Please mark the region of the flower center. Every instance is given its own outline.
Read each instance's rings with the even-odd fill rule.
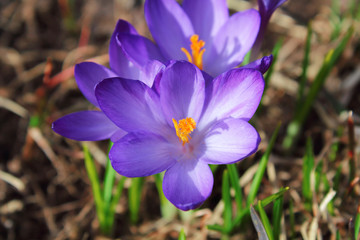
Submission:
[[[190,46],[192,53],[191,55],[188,50],[184,48],[181,48],[181,51],[183,51],[187,57],[189,62],[195,64],[198,68],[202,70],[203,68],[203,63],[202,58],[205,51],[204,47],[205,43],[203,40],[199,40],[199,36],[196,34],[195,34],[190,37],[191,46],[190,44]]]
[[[177,123],[178,122],[174,119],[172,119],[173,121],[176,132],[176,134],[179,138],[180,141],[182,141],[182,145],[184,146],[186,142],[187,144],[191,138],[190,134],[193,132],[196,127],[196,123],[193,118],[187,117],[189,118],[182,119]]]

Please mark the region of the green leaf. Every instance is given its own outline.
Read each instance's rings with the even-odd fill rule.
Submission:
[[[303,124],[307,117],[319,92],[323,86],[332,69],[344,50],[353,33],[354,29],[351,26],[342,40],[338,45],[335,50],[330,50],[327,54],[322,65],[313,82],[311,86],[307,95],[304,100],[301,104],[301,108],[296,111],[294,118],[288,126],[286,136],[283,142],[283,148],[289,151],[297,139]]]
[[[294,206],[293,206],[294,204],[292,200],[290,198],[289,206],[289,210],[290,226],[290,233],[291,231],[290,239],[295,239],[295,221]]]
[[[298,92],[296,108],[296,113],[301,107],[301,105],[304,99],[304,92],[307,79],[307,71],[309,63],[309,59],[311,47],[312,26],[311,22],[309,22],[307,30],[307,34],[305,48],[304,57],[302,67],[302,73],[300,79],[299,88]]]
[[[251,186],[247,200],[247,206],[249,206],[253,203],[255,199],[261,184],[262,179],[265,172],[266,168],[270,155],[271,152],[278,134],[281,124],[282,123],[279,123],[276,128],[271,138],[268,146],[265,152],[260,161],[258,169],[254,177],[254,179],[251,185]]]
[[[259,240],[269,240],[269,239],[264,226],[261,221],[260,218],[253,207],[251,205],[250,207],[250,213],[253,224],[257,232]]]
[[[142,177],[138,177],[136,178],[132,178],[131,181],[131,185],[129,189],[129,203],[130,219],[132,224],[136,224],[138,221],[140,205],[141,201],[141,197],[142,189],[144,182],[144,178]]]
[[[359,232],[360,234],[360,205],[359,205],[357,210],[356,219],[355,217],[354,232],[354,239],[359,239],[360,235]]]
[[[177,208],[170,203],[166,198],[163,192],[162,184],[163,178],[163,173],[159,173],[154,175],[156,187],[157,187],[158,192],[160,200],[160,208],[162,216],[165,219],[172,220],[175,216],[177,212]]]
[[[232,206],[230,192],[230,188],[228,172],[227,170],[224,170],[223,174],[222,185],[222,199],[224,202],[225,207],[224,208],[224,229],[226,233],[230,233],[232,224]]]
[[[303,160],[303,173],[302,192],[305,199],[305,206],[309,211],[311,210],[312,202],[312,197],[311,178],[311,172],[313,171],[314,167],[314,162],[313,149],[312,142],[310,138],[308,138],[307,141],[306,148],[306,152],[305,156]]]
[[[273,211],[273,215],[272,219],[273,225],[273,236],[274,240],[279,240],[281,231],[281,223],[283,211],[283,194],[281,197],[274,202]]]
[[[186,236],[184,230],[185,229],[181,229],[181,230],[179,234],[178,240],[186,240]]]
[[[104,203],[102,197],[102,193],[98,176],[95,164],[91,156],[87,146],[83,143],[83,148],[85,163],[86,170],[89,177],[94,197],[94,200],[97,214],[102,231],[106,230],[106,223],[104,211]]]
[[[258,210],[260,215],[260,218],[262,222],[266,232],[269,239],[269,240],[273,240],[273,231],[269,220],[262,205],[260,200],[259,199],[257,206],[258,206]]]
[[[235,193],[235,199],[237,207],[237,213],[240,213],[243,207],[242,206],[242,193],[239,182],[239,176],[237,171],[236,164],[228,164],[227,167],[229,174],[231,184],[234,189]]]

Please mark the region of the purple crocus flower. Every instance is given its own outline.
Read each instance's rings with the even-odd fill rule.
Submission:
[[[259,11],[261,16],[261,22],[260,29],[253,48],[251,54],[252,58],[256,58],[260,50],[261,44],[264,37],[265,31],[266,33],[267,26],[274,11],[283,4],[283,3],[288,0],[258,0]]]
[[[98,103],[95,96],[95,85],[106,78],[117,77],[122,77],[134,79],[138,79],[151,87],[157,73],[163,68],[163,64],[157,61],[150,61],[141,66],[135,66],[128,60],[126,56],[118,46],[116,37],[119,32],[126,33],[132,33],[136,32],[131,25],[124,21],[120,20],[118,22],[110,42],[109,53],[111,70],[101,65],[91,62],[84,62],[76,65],[74,73],[77,84],[80,90],[83,94],[95,107],[99,107]],[[103,112],[95,110],[93,111],[81,111],[69,114],[53,122],[52,128],[55,132],[63,136],[74,140],[85,141],[94,141],[108,139],[115,141],[127,133],[111,122]]]
[[[213,185],[213,176],[208,164],[227,164],[234,163],[254,153],[257,149],[260,139],[259,134],[248,122],[258,107],[264,88],[264,82],[262,74],[258,70],[244,68],[230,70],[213,79],[199,70],[196,66],[185,61],[172,61],[158,76],[151,87],[140,81],[136,81],[123,78],[108,78],[96,85],[95,94],[100,107],[105,114],[120,128],[129,133],[114,144],[109,155],[113,167],[119,174],[129,177],[143,177],[165,171],[163,182],[163,191],[168,200],[180,209],[185,210],[193,209],[201,205],[210,195]]]
[[[188,60],[212,76],[216,76],[239,65],[248,51],[250,50],[257,36],[260,25],[260,17],[259,12],[253,9],[236,13],[230,17],[229,16],[226,0],[184,0],[181,7],[175,0],[147,0],[145,3],[145,17],[152,35],[156,44],[134,32],[119,33],[117,37],[118,43],[130,60],[136,65],[141,66],[150,60],[155,59],[165,64],[170,60]]]

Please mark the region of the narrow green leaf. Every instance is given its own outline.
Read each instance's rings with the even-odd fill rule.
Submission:
[[[230,233],[232,224],[232,206],[230,192],[229,175],[227,170],[224,170],[223,174],[222,183],[222,199],[224,202],[225,207],[224,208],[224,228],[225,232]]]
[[[295,239],[295,219],[294,208],[294,204],[292,200],[290,198],[289,206],[289,210],[290,226],[290,230],[291,234],[290,235],[290,239]]]
[[[118,182],[115,190],[115,194],[113,196],[111,200],[110,209],[109,207],[108,215],[106,218],[108,219],[107,224],[109,230],[107,231],[112,232],[114,225],[115,215],[116,205],[117,205],[119,201],[123,190],[126,177],[122,176],[121,176],[119,181]]]
[[[323,161],[319,161],[319,162],[315,169],[315,192],[317,193],[319,192],[319,188],[322,181],[321,182],[323,174],[322,172],[323,166]]]
[[[277,193],[273,194],[270,196],[262,200],[261,201],[262,206],[265,207],[269,204],[277,200],[282,197],[283,197],[284,193],[290,189],[289,187],[284,187],[286,188],[281,188]]]
[[[313,149],[312,142],[310,138],[307,139],[306,148],[306,153],[303,160],[303,173],[302,192],[305,199],[305,207],[309,210],[311,210],[312,203],[312,199],[311,178],[311,173],[314,168],[314,162]]]
[[[334,182],[333,180],[334,187],[333,187],[336,192],[339,192],[339,189],[341,177],[342,165],[339,165],[337,169],[334,177]]]
[[[235,164],[228,164],[227,167],[229,173],[230,181],[232,186],[235,191],[235,199],[237,207],[237,213],[240,213],[243,207],[242,206],[242,193],[239,182],[239,177],[236,166]]]
[[[279,52],[283,43],[283,39],[279,39],[281,40],[278,40],[274,47],[272,54],[273,56],[273,60],[271,65],[264,76],[265,85],[264,88],[263,96],[265,96],[266,91],[270,83],[271,77],[275,67],[277,60]],[[263,97],[260,102],[259,106],[257,110],[257,113],[261,112],[262,108],[262,103]]]
[[[106,227],[104,226],[105,222],[104,207],[104,203],[102,197],[102,193],[98,176],[94,162],[91,156],[87,146],[83,143],[83,148],[85,163],[86,170],[89,177],[94,197],[94,200],[97,214],[102,232]]]
[[[170,203],[166,198],[163,192],[162,184],[163,178],[163,174],[164,173],[154,174],[155,182],[158,191],[160,202],[160,207],[161,213],[163,218],[170,220],[174,218],[177,212],[177,208]]]
[[[115,171],[112,167],[111,164],[109,157],[107,155],[107,162],[105,170],[104,181],[104,202],[105,206],[109,206],[110,202],[111,202],[113,187],[115,179],[116,172]],[[109,152],[111,148],[113,144],[114,143],[110,142],[109,147]]]
[[[280,191],[262,200],[261,199],[261,203],[262,207],[266,207],[269,204],[275,201],[281,197],[282,197],[285,192],[289,190],[289,187],[285,187],[285,188],[278,190]],[[242,210],[240,214],[237,215],[233,221],[232,228],[233,229],[239,226],[239,225],[242,221],[242,220],[245,216],[250,214],[250,206],[247,206]],[[257,205],[253,206],[257,209],[258,206]]]
[[[268,146],[265,152],[260,161],[258,170],[257,171],[254,177],[254,179],[251,185],[251,186],[247,200],[247,206],[249,206],[253,203],[255,199],[261,184],[262,179],[266,169],[270,154],[275,143],[281,124],[282,123],[279,123],[276,128],[271,138]]]
[[[220,165],[209,164],[211,165],[209,165],[213,174],[215,173],[219,166]]]
[[[342,40],[338,45],[335,50],[330,50],[327,54],[321,67],[315,78],[313,83],[311,86],[307,95],[302,103],[301,107],[295,114],[293,121],[288,125],[286,136],[283,142],[284,149],[289,150],[294,144],[302,127],[303,124],[307,117],[320,90],[324,84],[332,69],[344,50],[353,33],[354,29],[353,27],[350,27],[346,34]]]
[[[269,239],[269,240],[273,240],[273,231],[269,220],[261,203],[261,200],[259,200],[257,206],[258,206],[258,210],[260,215],[260,218],[262,222],[266,232]]]
[[[302,73],[300,79],[298,94],[297,98],[296,111],[297,112],[301,106],[302,103],[304,99],[304,92],[307,79],[307,71],[309,63],[310,53],[311,47],[312,27],[312,25],[310,21],[308,24],[306,42],[305,46],[304,57],[302,67]]]
[[[281,39],[277,41],[274,47],[272,52],[273,58],[272,64],[271,65],[266,73],[264,78],[265,82],[265,88],[264,92],[265,92],[269,85],[274,68],[276,64],[279,52],[283,44],[283,39]]]
[[[273,227],[273,236],[274,240],[279,240],[281,231],[281,223],[283,211],[283,194],[281,197],[274,202],[272,219]]]
[[[357,210],[356,219],[355,217],[354,232],[354,239],[356,239],[354,240],[359,239],[360,235],[359,232],[360,234],[360,205],[359,205]]]
[[[251,205],[250,207],[250,213],[253,224],[257,232],[259,240],[269,240],[269,239],[266,232],[265,228],[260,219],[254,208]]]
[[[178,240],[186,240],[186,236],[184,230],[185,229],[181,229],[181,230],[179,234]]]
[[[129,189],[129,203],[130,219],[132,224],[137,224],[139,215],[138,217],[140,206],[141,200],[142,186],[143,188],[144,179],[143,177],[139,177],[137,178],[132,178],[131,181],[131,185]]]
[[[340,232],[337,228],[336,235],[336,240],[341,240],[341,237]]]
[[[210,230],[219,231],[217,232],[225,233],[225,231],[223,227],[223,226],[216,224],[212,225],[207,225],[207,228]]]
[[[251,51],[251,49],[245,56],[241,64],[243,66],[248,64],[249,62],[250,64]]]

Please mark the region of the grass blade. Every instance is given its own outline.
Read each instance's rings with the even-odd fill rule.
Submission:
[[[355,220],[354,229],[354,239],[359,239],[360,235],[359,236],[360,230],[360,204],[357,209],[357,212]]]
[[[112,198],[111,201],[108,214],[107,220],[108,218],[107,225],[110,230],[108,231],[112,231],[114,224],[115,217],[115,213],[116,205],[117,205],[119,201],[123,190],[126,177],[122,176],[121,177],[116,187],[115,193]]]
[[[231,184],[235,191],[235,199],[237,207],[237,213],[240,213],[243,207],[242,206],[242,202],[243,196],[242,198],[242,193],[239,182],[239,177],[236,166],[235,164],[228,164],[227,167],[229,174]]]
[[[312,30],[312,26],[311,22],[309,22],[307,30],[307,34],[305,48],[304,57],[302,65],[302,73],[300,78],[299,89],[297,99],[296,112],[300,109],[302,101],[303,101],[304,97],[304,92],[307,79],[307,71],[309,63],[310,54],[311,44]]]
[[[274,240],[278,240],[280,239],[281,227],[281,223],[283,211],[283,194],[281,197],[274,202],[273,211],[272,224],[273,222],[273,236]]]
[[[251,205],[250,207],[250,213],[253,224],[257,232],[259,240],[269,240],[268,236],[267,235],[266,231],[263,224],[262,223],[258,215],[255,210]]]
[[[104,201],[105,207],[110,205],[115,178],[116,173],[114,169],[112,168],[111,163],[109,157],[107,157],[107,162],[105,170],[104,181]],[[114,143],[110,142],[109,147],[109,152],[111,148],[113,144]]]
[[[269,220],[262,205],[260,200],[259,199],[257,206],[258,206],[258,210],[260,215],[260,218],[262,222],[266,232],[269,239],[269,240],[273,240],[273,231]]]
[[[225,207],[224,210],[224,229],[226,233],[230,233],[232,225],[232,206],[231,201],[230,192],[229,175],[227,170],[224,170],[223,174],[222,183],[222,199],[224,202]]]
[[[179,234],[178,240],[186,240],[186,236],[184,230],[185,229],[181,229],[181,230]]]
[[[313,147],[312,142],[310,138],[308,138],[306,145],[306,153],[304,157],[303,164],[303,174],[302,191],[305,201],[305,205],[306,209],[311,210],[312,202],[312,195],[311,178],[311,174],[314,168],[314,164]]]
[[[85,163],[86,170],[89,177],[94,197],[94,199],[96,210],[100,225],[101,231],[105,230],[105,226],[104,203],[102,197],[102,193],[99,179],[94,162],[91,156],[87,146],[83,143],[83,148]]]
[[[283,142],[283,148],[289,151],[297,139],[299,133],[305,120],[306,119],[315,100],[320,90],[324,84],[333,67],[341,55],[345,48],[353,33],[354,29],[353,27],[350,27],[346,34],[342,40],[338,45],[335,50],[330,50],[326,56],[322,65],[306,97],[302,103],[301,108],[296,112],[293,120],[288,126],[286,136]]]
[[[144,179],[143,177],[140,177],[136,178],[132,178],[131,181],[131,185],[129,189],[129,203],[130,219],[132,224],[136,224],[138,222],[139,212],[141,200],[141,194],[144,181]]]
[[[265,172],[268,160],[278,134],[281,124],[282,123],[279,123],[276,128],[271,138],[268,146],[265,152],[260,161],[259,167],[254,177],[254,179],[251,185],[251,186],[247,200],[247,206],[249,206],[253,203],[255,199],[261,184],[262,179]]]
[[[163,174],[164,173],[154,174],[155,182],[158,191],[160,202],[160,207],[161,213],[163,218],[168,219],[170,220],[174,218],[177,212],[177,208],[172,205],[166,198],[163,192],[162,184],[163,178]]]

